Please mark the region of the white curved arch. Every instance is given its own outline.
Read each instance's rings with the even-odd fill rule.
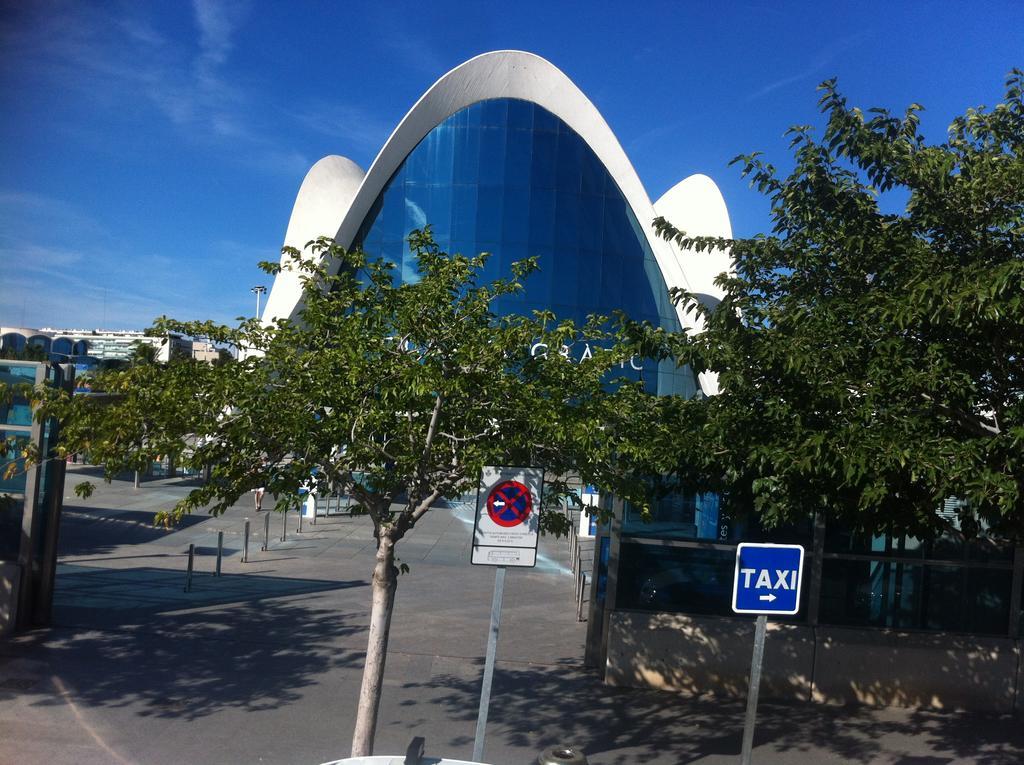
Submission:
[[[458,111],[483,100],[505,98],[526,100],[542,107],[562,120],[581,137],[600,160],[620,189],[645,234],[667,286],[696,290],[672,245],[655,236],[652,225],[655,210],[636,172],[615,136],[594,105],[566,75],[546,60],[534,54],[520,51],[497,51],[479,55],[448,72],[426,91],[397,126],[369,168],[348,205],[334,208],[341,221],[335,229],[323,228],[312,235],[334,232],[334,239],[348,248],[384,186],[421,140],[440,123]],[[298,309],[301,296],[290,289],[282,290],[280,299],[273,293],[263,316],[290,316]],[[676,309],[683,328],[695,329],[692,318]]]
[[[479,101],[498,98],[514,98],[530,101],[552,112],[582,137],[602,162],[623,193],[644,230],[667,283],[671,286],[689,286],[668,244],[654,236],[651,226],[654,210],[640,180],[616,138],[596,108],[565,74],[540,56],[522,51],[499,51],[478,55],[442,76],[414,105],[395,129],[372,164],[336,232],[335,239],[344,246],[349,246],[375,200],[389,179],[420,141],[435,127],[453,114]]]
[[[308,172],[299,189],[284,239],[284,245],[301,250],[311,239],[337,231],[365,176],[365,172],[354,162],[344,157],[331,155],[317,161]],[[269,323],[280,317],[291,317],[301,298],[302,290],[298,275],[291,271],[281,271],[275,279],[262,314],[263,323]]]
[[[705,236],[732,239],[732,231],[727,208],[719,189],[712,179],[702,174],[694,174],[679,182],[654,203],[653,207],[656,214],[691,236]],[[728,253],[719,249],[703,253],[682,250],[673,244],[672,249],[687,277],[692,291],[720,301],[724,292],[714,284],[714,280],[720,273],[733,273],[733,263]]]
[[[694,174],[679,182],[654,203],[654,212],[690,236],[705,236],[732,239],[732,231],[727,208],[719,189],[712,179],[702,174]],[[673,243],[671,248],[680,268],[688,277],[691,291],[697,295],[705,305],[712,307],[724,297],[724,291],[713,282],[720,273],[734,273],[733,261],[727,252],[719,249],[702,253],[682,249]],[[697,375],[701,388],[706,395],[716,395],[719,391],[717,372],[705,371]],[[699,332],[704,327],[699,317],[688,316],[690,327]]]

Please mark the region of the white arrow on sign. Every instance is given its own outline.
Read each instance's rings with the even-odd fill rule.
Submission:
[[[778,598],[772,593],[765,595],[760,595],[758,600],[771,602]]]
[[[505,506],[505,502],[500,500],[496,500],[492,503],[494,507],[503,507]]]

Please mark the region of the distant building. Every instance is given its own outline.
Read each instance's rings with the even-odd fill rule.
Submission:
[[[20,353],[31,347],[37,348],[51,360],[59,363],[70,362],[79,367],[91,367],[102,361],[117,360],[128,360],[139,343],[155,347],[157,361],[167,361],[173,357],[187,357],[210,362],[215,361],[219,357],[218,350],[212,343],[191,339],[179,334],[172,333],[164,337],[147,336],[144,332],[131,330],[73,329],[45,328],[40,329],[0,326],[0,353],[13,352]]]

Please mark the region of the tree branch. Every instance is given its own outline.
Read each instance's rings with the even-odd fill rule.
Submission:
[[[431,419],[428,428],[423,455],[425,460],[429,453],[436,433],[442,407],[443,396],[439,391],[436,395],[435,404],[431,415]]]

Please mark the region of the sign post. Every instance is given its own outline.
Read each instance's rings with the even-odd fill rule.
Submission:
[[[471,564],[496,566],[495,582],[473,755],[475,761],[482,760],[499,629],[506,567],[533,567],[536,563],[543,478],[543,470],[535,468],[485,467],[482,473],[477,500]]]
[[[757,544],[742,543],[737,548],[734,578],[732,609],[735,613],[757,614],[746,712],[741,753],[741,765],[750,765],[765,644],[767,614],[792,615],[799,611],[804,557],[804,548],[798,545]]]

